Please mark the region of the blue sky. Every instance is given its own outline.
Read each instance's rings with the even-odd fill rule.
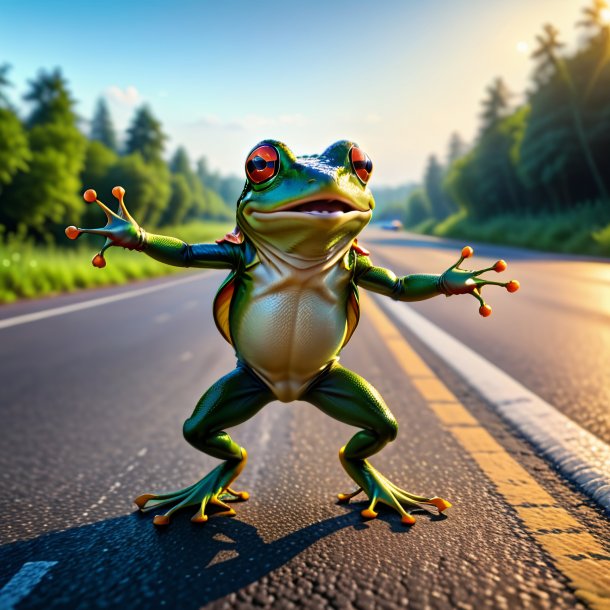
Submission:
[[[12,64],[13,101],[27,89],[27,82],[42,68],[61,67],[78,102],[78,113],[90,118],[97,98],[107,96],[117,128],[124,128],[138,104],[149,103],[170,137],[168,152],[183,143],[194,158],[205,154],[212,168],[241,175],[245,155],[257,141],[270,136],[285,141],[298,155],[319,152],[336,139],[355,139],[374,160],[376,184],[396,184],[419,179],[429,154],[444,156],[451,131],[459,131],[467,141],[475,137],[480,103],[486,86],[497,76],[502,76],[514,92],[521,94],[527,86],[532,62],[515,48],[520,41],[532,44],[543,23],[551,21],[572,46],[578,35],[574,26],[585,3],[577,0],[449,0],[367,2],[319,0],[295,3],[266,0],[145,2],[0,0],[0,61]]]

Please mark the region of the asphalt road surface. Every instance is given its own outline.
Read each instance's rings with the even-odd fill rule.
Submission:
[[[207,386],[234,367],[234,354],[218,333],[211,318],[211,301],[224,273],[201,271],[144,284],[163,288],[103,305],[0,329],[0,476],[2,481],[0,545],[0,608],[253,608],[541,608],[548,609],[609,607],[602,580],[610,577],[610,545],[607,516],[548,466],[525,441],[519,439],[460,377],[389,319],[382,322],[410,345],[521,472],[512,497],[481,465],[485,450],[466,447],[432,409],[396,357],[380,327],[377,301],[365,298],[360,326],[342,356],[342,363],[366,377],[381,392],[400,423],[398,438],[371,460],[389,479],[411,491],[446,497],[455,504],[445,518],[422,512],[413,528],[403,526],[395,512],[380,510],[379,519],[364,522],[359,514],[366,502],[337,505],[335,494],[354,487],[338,462],[337,451],[355,431],[329,418],[307,403],[272,403],[230,434],[249,451],[249,462],[238,483],[252,495],[248,502],[236,504],[237,517],[213,519],[204,525],[191,524],[192,508],[175,516],[168,529],[154,528],[151,515],[136,514],[131,499],[144,492],[178,488],[192,483],[218,463],[189,446],[182,438],[182,424]],[[511,296],[499,288],[485,295],[495,311],[489,319],[479,318],[477,302],[470,297],[439,298],[413,306],[599,437],[609,441],[608,329],[610,268],[609,264],[497,248],[475,249],[483,266],[501,256],[509,261],[508,275],[521,281],[522,291]],[[373,251],[374,260],[400,273],[442,270],[458,257],[456,244],[370,231],[363,243]],[[0,310],[0,319],[141,289],[142,284],[7,306]],[[569,536],[584,543],[581,554],[557,550]],[[588,583],[573,568],[579,563],[601,576]],[[552,497],[556,505],[536,504],[531,491]],[[546,508],[544,520],[537,525],[526,513]],[[590,544],[599,550],[584,557]]]

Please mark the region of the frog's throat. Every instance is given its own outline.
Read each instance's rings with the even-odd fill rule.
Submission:
[[[319,272],[331,267],[339,261],[349,250],[356,236],[348,234],[339,236],[329,248],[319,249],[316,242],[305,243],[301,242],[292,251],[288,251],[263,236],[252,231],[242,230],[258,251],[260,257],[278,269],[286,266],[301,270],[315,270]],[[308,245],[313,246],[308,249]]]
[[[260,251],[264,252],[296,268],[304,269],[322,265],[337,259],[349,249],[353,241],[369,222],[371,215],[370,209],[368,212],[353,212],[336,217],[320,218],[311,218],[306,215],[296,214],[288,216],[269,214],[264,215],[263,219],[253,218],[241,211],[237,213],[237,225],[250,242]]]

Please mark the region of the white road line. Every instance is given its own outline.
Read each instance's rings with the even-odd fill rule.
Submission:
[[[610,446],[584,429],[497,367],[416,312],[406,304],[376,297],[379,303],[481,394],[496,410],[501,416],[511,424],[540,451],[545,458],[549,459],[566,478],[575,483],[610,514]]]
[[[199,279],[203,277],[201,274],[194,274],[187,277],[149,287],[137,289],[119,294],[85,301],[68,305],[22,315],[0,320],[0,329],[36,321],[47,318],[62,315],[127,299],[147,294]]]
[[[13,610],[17,604],[27,597],[38,584],[49,570],[58,563],[55,561],[41,561],[37,562],[27,562],[21,568],[0,591],[0,610]]]

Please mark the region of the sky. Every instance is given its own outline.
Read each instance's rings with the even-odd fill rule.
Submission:
[[[481,102],[486,89],[497,76],[503,77],[519,103],[529,83],[533,64],[529,56],[544,22],[553,22],[570,49],[579,36],[574,27],[586,0],[394,0],[371,2],[336,0],[279,1],[143,0],[124,1],[0,0],[0,63],[11,64],[12,99],[26,112],[19,98],[40,70],[61,67],[82,117],[91,118],[98,97],[107,98],[117,130],[124,130],[138,105],[149,104],[169,137],[167,155],[183,144],[193,159],[205,156],[210,167],[224,174],[242,175],[245,156],[257,142],[268,137],[283,141],[297,154],[319,153],[336,140],[349,139],[358,143],[374,161],[374,184],[390,186],[420,180],[430,153],[444,160],[450,135],[456,131],[468,142],[476,137]]]

